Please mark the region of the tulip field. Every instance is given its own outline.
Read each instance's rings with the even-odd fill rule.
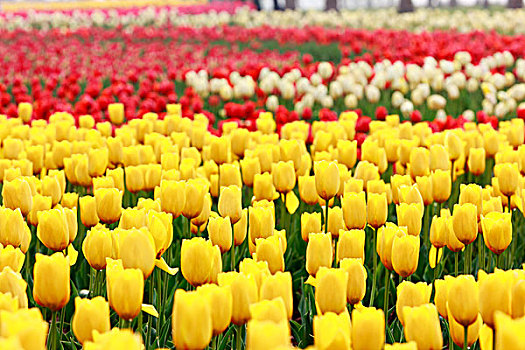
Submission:
[[[0,12],[0,350],[198,349],[427,350],[452,349],[525,350],[525,12],[518,10],[421,10],[403,15],[389,9],[336,12],[298,11],[258,12],[247,2],[218,2],[181,5],[176,1],[148,1],[149,7],[132,7],[124,0],[115,8],[97,1],[73,2],[77,9],[60,2],[51,9],[28,10],[15,2]]]

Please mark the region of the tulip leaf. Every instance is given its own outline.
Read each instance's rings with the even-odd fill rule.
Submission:
[[[156,259],[155,262],[155,266],[156,266],[162,270],[173,276],[180,270],[177,268],[173,268],[169,266],[168,265],[164,259],[164,258],[161,257],[160,259]]]
[[[299,201],[297,197],[293,191],[291,191],[286,194],[286,207],[288,211],[290,214],[294,214],[297,209],[299,205]]]
[[[154,306],[149,304],[142,304],[142,311],[143,311],[152,316],[156,318],[160,317],[158,312]]]

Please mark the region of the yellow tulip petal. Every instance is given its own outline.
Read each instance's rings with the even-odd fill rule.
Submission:
[[[290,214],[294,214],[297,209],[299,205],[299,201],[297,197],[293,191],[286,193],[286,207],[288,211]]]
[[[160,317],[158,312],[154,306],[149,304],[142,304],[142,311],[143,311],[152,316],[156,318]]]
[[[487,325],[483,323],[482,329],[481,327],[479,338],[479,342],[481,350],[492,350],[493,341],[492,336],[493,338],[493,332],[491,328]]]
[[[303,283],[311,285],[315,287],[317,283],[316,278],[310,275],[306,281]]]
[[[429,263],[431,268],[434,269],[436,266],[436,252],[438,253],[437,262],[438,263],[439,263],[442,257],[443,253],[443,249],[436,249],[436,247],[432,245],[429,254]]]
[[[156,259],[155,262],[155,266],[166,272],[172,276],[176,274],[180,270],[177,268],[173,268],[169,266],[168,265],[165,260],[161,257],[160,259]]]
[[[78,252],[77,252],[72,244],[70,244],[68,248],[67,256],[69,261],[70,266],[72,266],[76,263],[78,256]]]

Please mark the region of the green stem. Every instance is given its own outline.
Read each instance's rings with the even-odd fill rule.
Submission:
[[[94,272],[95,270],[91,267],[90,266],[90,271],[89,288],[89,296],[90,298],[94,296]]]
[[[150,343],[152,323],[152,316],[148,314],[148,321],[146,339],[145,347],[148,348],[148,347]],[[150,302],[152,305],[154,301],[153,296],[154,295],[153,288],[153,282],[152,278],[149,282],[149,294]]]
[[[459,252],[455,252],[454,255],[454,259],[455,259],[454,263],[455,273],[455,277],[459,276],[458,275],[458,260]]]
[[[372,240],[373,244],[372,250],[373,260],[373,273],[372,288],[371,293],[370,302],[369,306],[373,306],[375,293],[376,286],[377,270],[377,255],[375,251],[376,243],[376,231],[374,227],[372,234],[373,234]]]
[[[242,334],[242,325],[238,325],[240,326],[237,326],[236,339],[236,350],[241,350],[242,348],[242,338],[241,340]]]
[[[138,316],[138,319],[137,330],[141,336],[141,337],[143,336],[142,332],[143,324],[143,316],[142,311],[141,311]]]
[[[52,311],[51,316],[51,327],[48,336],[48,348],[51,350],[56,350],[57,348],[57,342],[56,344],[57,338],[57,328],[56,319],[57,313],[56,311]]]
[[[126,320],[121,318],[121,329],[125,329],[130,328],[131,322],[130,320]]]
[[[433,273],[432,288],[435,293],[435,280],[437,279],[438,265],[439,249],[441,249],[442,248],[437,248],[436,250],[435,265]]]
[[[328,211],[329,205],[329,201],[328,199],[325,203],[325,221],[324,219],[325,223],[324,232],[325,234],[329,231],[327,231],[328,223]]]
[[[502,266],[501,266],[503,262],[503,254],[500,254],[496,256],[496,267],[500,268],[501,270]]]
[[[157,292],[157,305],[159,316],[157,326],[159,328],[163,323],[163,313],[162,292],[162,281],[161,270],[157,268],[155,272],[156,274],[157,289],[156,294]],[[157,330],[157,334],[160,334],[160,329],[158,329]],[[159,339],[160,342],[160,336],[158,339]]]
[[[464,326],[464,337],[463,350],[467,350],[468,348],[468,326]]]
[[[388,326],[389,314],[388,310],[389,298],[390,276],[390,271],[387,269],[385,269],[385,286],[384,299],[384,303],[385,323],[386,329],[388,329],[389,325]]]
[[[231,256],[231,271],[235,271],[236,266],[235,247],[234,230],[234,226],[232,223],[232,237]]]
[[[218,338],[218,336],[214,336],[212,339],[211,349],[214,350],[218,349],[217,348]]]
[[[64,306],[61,310],[60,315],[60,321],[59,330],[60,330],[58,334],[58,342],[60,343],[62,338],[63,332],[64,323],[65,315],[65,308]]]

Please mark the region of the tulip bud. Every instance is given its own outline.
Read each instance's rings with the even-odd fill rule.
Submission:
[[[257,157],[246,157],[240,161],[241,168],[242,174],[242,178],[245,185],[250,187],[254,185],[255,176],[261,173],[260,163]],[[271,177],[270,180],[271,183]]]
[[[86,341],[92,341],[92,332],[95,331],[102,333],[108,332],[111,328],[110,321],[109,305],[104,298],[99,296],[92,299],[83,299],[79,297],[75,297],[75,312],[71,322],[71,326],[76,337],[82,345]]]
[[[454,279],[449,288],[448,295],[449,318],[451,314],[457,322],[464,326],[468,326],[475,322],[479,311],[479,299],[478,286],[473,276],[469,275],[462,275]]]
[[[233,185],[240,187],[242,187],[241,175],[238,163],[232,164],[226,163],[221,165],[220,166],[219,174],[220,176],[220,184],[219,189]]]
[[[254,254],[254,259],[258,261],[265,261],[268,263],[268,267],[271,273],[273,274],[279,271],[284,271],[284,258],[282,246],[279,237],[275,235],[265,238],[260,238],[256,239],[256,250]]]
[[[78,207],[79,198],[78,193],[72,192],[68,192],[70,193],[64,193],[60,202],[60,203],[64,208],[73,209]]]
[[[16,272],[20,272],[24,263],[25,257],[24,253],[18,248],[12,247],[14,246],[7,246],[2,248],[0,247],[0,272],[5,268],[3,267],[9,266],[12,270]]]
[[[497,164],[494,168],[494,173],[499,185],[499,189],[502,194],[509,197],[515,194],[518,188],[519,172],[518,167],[516,163],[504,163],[502,164]]]
[[[31,119],[33,111],[33,107],[31,103],[27,102],[22,102],[18,104],[18,116],[24,123],[28,123]]]
[[[23,243],[27,226],[21,213],[20,209],[11,210],[7,208],[0,208],[0,244],[5,245],[3,246],[11,245],[14,247],[18,247]]]
[[[105,223],[112,223],[118,221],[121,215],[122,205],[122,200],[123,192],[115,188],[108,189],[102,188],[104,189],[98,189],[94,192],[95,200],[96,200],[97,214],[101,221]]]
[[[122,261],[124,268],[129,269],[133,268],[140,269],[143,273],[145,279],[151,274],[155,265],[156,252],[154,239],[151,234],[145,227],[141,229],[117,230],[119,257]]]
[[[400,188],[403,186],[412,186],[412,181],[409,175],[402,175],[396,174],[391,177],[392,195],[393,202],[396,204],[400,204]]]
[[[339,231],[344,229],[345,228],[342,209],[339,207],[328,208],[328,226],[327,231],[329,234],[330,232],[333,237],[337,237],[339,235]]]
[[[277,298],[282,298],[286,309],[286,314],[288,319],[291,319],[293,312],[292,277],[290,272],[278,272],[274,274],[266,277],[265,277],[260,287],[260,300],[271,300]]]
[[[188,292],[182,289],[178,289],[175,294],[174,299],[172,318],[172,333],[174,344],[177,348],[186,349],[203,349],[210,343],[213,332],[213,328],[211,304],[209,298],[203,298],[200,292]]]
[[[416,341],[418,349],[429,349],[436,350],[441,349],[443,345],[443,341],[439,319],[436,307],[432,304],[424,304],[424,305],[413,307],[404,307],[403,311],[405,319],[404,333],[407,341]]]
[[[272,235],[275,227],[275,215],[272,208],[268,207],[254,207],[249,210],[249,236],[252,244],[255,244],[255,238],[264,238],[268,237]]]
[[[235,224],[233,225],[234,245],[237,246],[241,245],[244,241],[245,241],[247,232],[248,216],[248,209],[244,208],[242,211],[241,219]]]
[[[387,217],[388,213],[388,209],[387,198],[385,193],[382,194],[370,193],[368,197],[367,209],[367,213],[368,221],[369,225],[376,229],[385,224]]]
[[[215,137],[211,139],[210,144],[211,159],[215,161],[219,165],[230,162],[231,148],[231,143],[229,138],[225,137]]]
[[[280,162],[272,164],[272,176],[274,185],[277,191],[281,193],[287,193],[291,191],[295,187],[296,181],[296,177],[293,162],[289,161],[285,162],[280,161]]]
[[[353,258],[360,259],[363,263],[365,260],[365,253],[364,249],[365,243],[365,231],[363,230],[354,229],[347,231],[340,231],[339,238],[337,242],[337,246],[336,259],[339,262],[346,258]]]
[[[348,274],[345,270],[325,267],[320,267],[315,278],[315,296],[317,311],[320,314],[331,312],[338,314],[346,310]]]
[[[96,209],[96,201],[95,197],[91,196],[84,196],[79,199],[80,211],[80,216],[82,224],[87,227],[92,227],[98,224],[99,220]]]
[[[430,175],[428,176],[420,176],[416,177],[416,183],[422,197],[425,206],[433,204],[434,198],[433,196],[432,179]]]
[[[439,248],[446,246],[447,239],[449,234],[448,229],[449,231],[448,218],[446,217],[440,217],[434,216],[431,224],[429,236],[430,236],[430,241],[434,247]]]
[[[479,292],[479,311],[483,319],[483,322],[493,328],[495,325],[495,316],[496,312],[500,311],[506,314],[511,314],[512,286],[512,274],[507,272],[499,271],[499,270],[491,274],[487,274],[482,270],[480,270],[478,278]]]
[[[409,162],[410,166],[410,173],[413,179],[419,176],[425,176],[429,173],[430,161],[430,154],[428,149],[422,147],[418,147],[412,149],[410,153],[410,158]]]
[[[454,234],[460,242],[466,245],[472,243],[476,239],[478,231],[477,212],[476,206],[470,203],[465,204],[461,205],[458,204],[454,205],[454,209],[452,217]]]
[[[224,217],[228,216],[233,224],[237,223],[241,219],[242,211],[242,197],[241,188],[236,186],[229,186],[221,189],[218,205],[218,209],[221,216]]]
[[[138,269],[124,269],[120,260],[114,260],[108,259],[106,268],[107,294],[109,304],[122,319],[131,320],[135,318],[141,311],[143,299],[144,283],[144,277],[142,271]]]
[[[475,184],[467,184],[469,185],[460,184],[460,189],[459,204],[461,205],[466,203],[470,203],[476,206],[477,212],[477,218],[479,219],[482,213],[482,189],[479,185]]]
[[[347,289],[347,303],[354,305],[360,302],[364,298],[366,291],[366,284],[367,274],[366,270],[363,265],[363,260],[354,258],[346,258],[340,261],[340,267],[347,272],[348,276]]]
[[[110,120],[112,124],[117,125],[121,125],[124,121],[124,105],[121,103],[110,103],[108,106],[108,115]]]
[[[322,315],[318,315],[314,316],[313,326],[314,336],[315,348],[320,350],[339,349],[350,349],[351,341],[351,321],[348,313],[344,312],[338,315],[334,313],[329,312]]]
[[[301,235],[304,241],[308,242],[308,237],[310,233],[318,233],[322,231],[321,213],[317,212],[311,213],[305,212],[301,214]]]
[[[38,212],[38,218],[39,224],[37,227],[37,236],[42,243],[48,248],[54,251],[59,252],[64,251],[70,243],[69,238],[69,231],[67,215],[64,208],[60,209],[54,209]]]
[[[460,157],[463,152],[463,147],[462,142],[458,135],[455,132],[451,131],[447,131],[445,135],[445,147],[448,152],[450,161],[455,161]]]
[[[423,282],[415,283],[404,281],[398,285],[397,289],[397,293],[396,312],[399,319],[402,324],[405,324],[405,318],[403,312],[404,307],[410,307],[419,306],[424,304],[429,303],[432,290],[432,286]]]
[[[332,263],[333,259],[332,240],[330,234],[318,233],[310,233],[309,236],[308,243],[306,251],[306,269],[309,274],[313,276],[316,275],[320,267],[330,267]]]
[[[34,268],[34,280],[33,295],[34,299],[40,306],[49,308],[53,311],[61,310],[69,301],[70,297],[70,266],[68,258],[61,253],[56,253],[50,256],[47,256],[37,253]],[[49,276],[53,276],[52,280]]]
[[[233,300],[231,290],[229,286],[225,287],[220,287],[215,284],[206,284],[197,288],[197,292],[204,298],[206,298],[213,311],[211,314],[213,333],[214,336],[221,334],[229,325],[231,321]]]
[[[33,204],[31,190],[29,183],[25,180],[21,178],[18,178],[11,181],[5,181],[2,191],[3,202],[5,207],[15,210],[15,209],[19,208],[22,214],[25,216],[29,213],[31,209]]]
[[[43,320],[41,312],[36,308],[31,309],[22,309],[12,312],[2,312],[2,323],[9,326],[5,326],[2,332],[3,336],[0,346],[3,349],[46,349],[46,338],[48,331],[48,323]]]
[[[340,180],[338,167],[336,162],[320,161],[314,164],[315,180],[317,192],[320,197],[325,200],[328,200],[332,198],[336,195],[339,188],[339,184]]]
[[[510,244],[512,240],[512,218],[510,213],[491,212],[486,215],[481,217],[481,225],[483,232],[483,236],[485,244],[491,251],[498,255],[504,252]]]
[[[173,218],[177,218],[182,212],[185,205],[185,182],[181,181],[177,181],[163,180],[160,185],[160,199],[162,211],[173,214]]]
[[[379,350],[383,348],[385,340],[385,316],[383,310],[370,307],[361,307],[359,308],[355,308],[352,312],[352,349],[357,350],[372,350],[376,349]]]
[[[377,231],[377,245],[376,249],[382,263],[387,269],[391,271],[394,269],[392,260],[393,246],[394,239],[397,237],[402,237],[407,235],[406,228],[401,228],[391,222],[387,222],[386,224]]]
[[[337,140],[337,159],[340,164],[346,165],[349,169],[353,168],[356,163],[357,155],[357,141],[343,140]]]
[[[484,173],[485,169],[485,161],[486,157],[484,148],[470,148],[469,152],[468,161],[468,166],[469,170],[473,175],[478,176]]]
[[[434,302],[439,313],[444,319],[448,319],[448,310],[447,305],[448,297],[448,293],[451,283],[454,279],[454,277],[448,275],[442,280],[435,280],[435,291]]]
[[[298,179],[298,184],[300,197],[302,201],[309,205],[313,205],[317,204],[319,200],[319,196],[316,189],[315,182],[315,176],[300,176]]]
[[[38,212],[42,211],[49,210],[52,208],[52,201],[51,197],[46,197],[39,194],[36,194],[33,198],[33,204],[32,208],[27,217],[27,219],[28,223],[34,226],[38,226]]]
[[[344,221],[347,229],[362,229],[366,226],[367,212],[365,194],[362,190],[360,193],[355,193],[347,192],[343,195],[341,204],[343,212]]]
[[[82,250],[85,257],[90,266],[97,270],[105,269],[106,265],[106,258],[113,258],[117,243],[114,239],[112,234],[108,229],[103,226],[96,226],[87,232],[82,245]]]
[[[271,300],[262,300],[256,303],[251,304],[249,308],[250,308],[251,320],[264,321],[269,321],[277,323],[284,321],[285,322],[288,320],[286,315],[287,311],[283,300],[280,296],[276,298]]]
[[[451,181],[450,172],[445,170],[436,170],[431,174],[432,181],[433,197],[435,202],[439,203],[443,203],[450,197],[452,184],[451,185]]]
[[[249,309],[250,305],[258,301],[258,291],[256,282],[254,276],[236,272],[228,272],[218,274],[218,283],[220,287],[230,286],[233,300],[232,317],[232,321],[234,324],[241,325],[247,322],[251,318]]]
[[[181,270],[184,277],[192,286],[200,286],[208,281],[214,265],[213,248],[211,241],[208,241],[201,237],[197,237],[189,240],[183,240],[181,250]]]
[[[224,217],[226,218],[218,217],[213,217],[209,219],[208,228],[209,238],[213,245],[217,245],[220,249],[222,254],[223,253],[230,250],[232,245],[232,227],[229,216]]]

